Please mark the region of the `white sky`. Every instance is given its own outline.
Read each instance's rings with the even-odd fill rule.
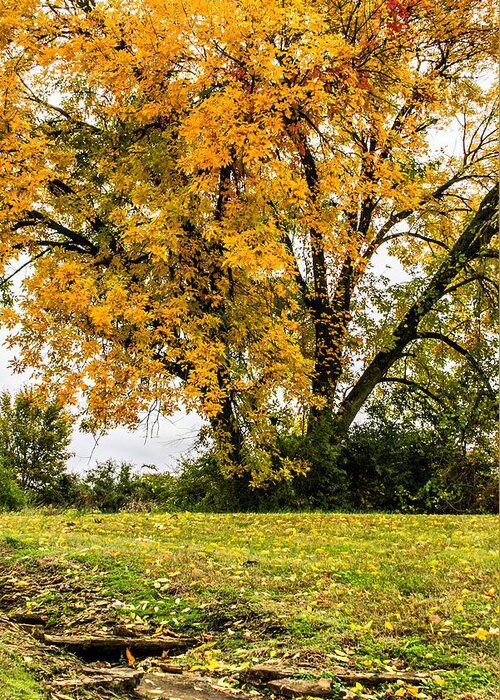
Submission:
[[[132,432],[122,428],[116,429],[98,440],[97,445],[92,435],[82,433],[75,428],[70,449],[74,454],[68,464],[69,470],[81,472],[98,462],[110,459],[129,462],[138,466],[145,464],[152,464],[163,470],[173,467],[179,458],[193,446],[194,440],[201,424],[200,418],[196,414],[179,413],[168,419],[161,419],[146,438],[144,427]],[[14,393],[30,380],[29,374],[14,374],[9,366],[10,361],[15,357],[15,352],[4,347],[6,333],[0,329],[0,391],[7,390]]]

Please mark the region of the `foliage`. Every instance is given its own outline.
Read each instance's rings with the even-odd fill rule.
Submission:
[[[313,429],[301,434],[294,432],[282,434],[279,443],[282,450],[287,454],[300,456],[309,467],[303,475],[299,475],[292,479],[292,483],[294,494],[293,503],[295,509],[349,510],[352,506],[352,496],[349,492],[348,462],[343,464],[339,458],[341,450],[341,435],[333,428],[327,416],[323,415],[320,420],[316,421]]]
[[[131,480],[130,487],[131,493],[129,502],[127,508],[135,510],[156,510],[167,511],[172,508],[172,501],[171,497],[174,486],[175,477],[169,472],[158,472],[155,466],[151,465],[143,465],[140,471],[134,470]],[[144,473],[144,469],[152,470]]]
[[[217,454],[206,452],[190,459],[181,460],[178,466],[178,474],[172,479],[169,499],[166,503],[167,507],[175,509],[208,512],[259,512],[294,509],[297,505],[291,479],[286,480],[280,479],[276,482],[255,486],[249,473],[244,471],[238,475],[224,475],[217,461]]]
[[[136,494],[137,476],[132,465],[126,462],[115,463],[112,459],[108,459],[89,470],[81,481],[76,504],[84,508],[96,509],[105,512],[115,512],[133,506]]]
[[[396,423],[384,424],[375,421],[354,428],[344,443],[339,462],[345,465],[350,477],[349,490],[352,507],[357,510],[370,510],[439,513],[496,512],[499,504],[486,495],[494,488],[496,463],[493,453],[488,456],[477,451],[463,453],[454,446],[451,441],[431,430],[419,430]]]
[[[0,510],[16,510],[22,508],[26,502],[26,496],[16,481],[15,474],[0,463]]]
[[[471,367],[472,384],[494,393],[496,300],[494,238],[497,234],[496,91],[484,78],[497,62],[497,34],[489,0],[416,0],[363,2],[208,0],[94,3],[9,0],[0,45],[1,136],[1,260],[7,278],[22,253],[31,261],[17,309],[7,304],[1,315],[20,351],[19,368],[30,366],[63,402],[85,398],[91,426],[136,425],[142,410],[157,410],[168,415],[181,406],[198,411],[208,424],[223,471],[249,469],[255,481],[286,479],[303,468],[302,460],[282,459],[275,413],[304,415],[309,433],[324,440],[346,430],[379,384],[394,380],[434,394],[446,366],[457,376]],[[391,253],[406,281],[387,279],[377,261]],[[459,125],[456,152],[435,147],[454,123]]]
[[[289,435],[280,437],[280,446],[285,456],[288,451],[308,457],[311,467],[306,474],[277,479],[273,483],[255,484],[246,470],[239,475],[224,475],[214,452],[203,452],[179,463],[175,473],[142,472],[129,463],[110,460],[100,463],[84,474],[61,473],[45,483],[42,493],[43,503],[61,508],[107,512],[130,511],[263,512],[316,510],[342,512],[358,511],[365,512],[469,513],[498,512],[498,483],[495,454],[476,449],[464,452],[436,432],[372,420],[351,429],[346,437],[333,448],[330,440]],[[5,474],[0,489],[0,508],[8,510],[18,509],[30,501],[30,493],[21,489],[13,477]]]
[[[14,475],[18,485],[23,490],[42,500],[49,497],[49,492],[65,470],[66,461],[71,454],[66,450],[70,443],[72,418],[57,401],[46,402],[41,394],[31,389],[25,388],[12,397],[7,391],[0,395],[0,463],[4,471],[8,474]]]
[[[180,462],[177,475],[148,475],[151,485],[158,479],[161,488],[143,495],[143,507],[156,507],[160,509],[211,512],[265,512],[314,510],[333,511],[445,513],[463,513],[498,512],[498,481],[495,449],[473,448],[464,451],[453,442],[452,435],[437,431],[435,427],[417,428],[410,422],[406,424],[396,420],[388,422],[375,415],[362,424],[353,426],[343,440],[335,443],[323,433],[300,436],[291,434],[281,435],[279,444],[284,456],[290,453],[308,460],[311,468],[303,475],[291,475],[289,479],[255,485],[247,472],[229,477],[223,475],[214,453],[206,452]]]

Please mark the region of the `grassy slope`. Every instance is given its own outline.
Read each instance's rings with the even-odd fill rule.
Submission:
[[[24,662],[13,650],[11,645],[0,635],[0,700],[42,700],[47,697],[39,685],[29,674],[23,666]]]
[[[222,663],[253,663],[283,656],[312,661],[327,673],[329,665],[341,662],[360,669],[405,667],[436,671],[434,680],[415,690],[408,688],[397,697],[457,698],[468,691],[475,698],[492,697],[497,659],[496,601],[498,530],[497,517],[481,516],[320,515],[283,515],[125,514],[107,516],[68,514],[49,516],[37,514],[0,515],[0,535],[11,559],[29,568],[30,562],[45,557],[56,563],[69,583],[87,586],[99,599],[111,594],[117,601],[114,611],[126,621],[162,623],[173,630],[198,634],[216,632],[212,646],[192,653],[190,661],[213,668]],[[65,609],[64,597],[42,590],[26,599],[28,609],[47,613],[51,622],[78,611]]]

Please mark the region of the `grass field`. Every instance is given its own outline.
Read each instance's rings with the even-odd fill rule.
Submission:
[[[331,667],[340,663],[351,669],[409,669],[429,671],[428,679],[420,685],[402,685],[376,690],[360,687],[353,690],[361,697],[401,697],[482,699],[496,697],[498,656],[498,518],[491,516],[459,516],[300,514],[152,514],[82,515],[74,512],[52,515],[36,512],[17,515],[0,514],[0,575],[4,591],[17,591],[16,609],[44,616],[48,627],[71,629],[102,629],[117,621],[124,625],[146,625],[199,636],[202,644],[176,661],[213,671],[284,659],[288,665],[308,663],[327,678]]]

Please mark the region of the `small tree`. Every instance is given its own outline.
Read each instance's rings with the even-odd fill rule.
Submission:
[[[131,464],[122,461],[118,463],[111,459],[97,463],[94,468],[88,471],[83,481],[84,487],[84,506],[96,508],[104,512],[117,512],[126,507],[133,501],[134,487],[137,477]]]
[[[43,498],[43,494],[57,488],[57,483],[64,470],[70,454],[67,449],[70,443],[72,419],[58,402],[54,401],[47,403],[34,389],[24,388],[12,398],[8,391],[0,394],[0,464],[6,471],[15,475],[16,481],[23,490],[30,491]]]

